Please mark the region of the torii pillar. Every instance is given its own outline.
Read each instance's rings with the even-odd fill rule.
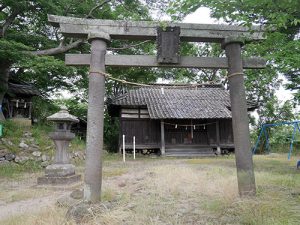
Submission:
[[[87,134],[86,161],[84,181],[85,181],[84,192],[84,201],[95,203],[101,200],[102,170],[102,161],[103,139],[104,113],[105,82],[105,77],[100,73],[105,71],[105,59],[107,44],[110,40],[109,34],[102,32],[95,33],[89,33],[88,39],[91,44],[91,56],[89,77],[88,98]]]
[[[249,125],[249,120],[247,110],[247,106],[245,90],[243,71],[243,66],[241,52],[241,48],[243,41],[237,38],[233,38],[229,37],[223,41],[222,46],[225,50],[226,55],[228,59],[228,75],[230,94],[233,130],[235,150],[235,154],[238,180],[238,187],[240,196],[254,196],[256,193],[255,179],[253,167],[253,163],[251,147]]]

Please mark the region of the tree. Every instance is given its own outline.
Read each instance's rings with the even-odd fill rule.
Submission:
[[[274,93],[281,83],[280,79],[278,78],[279,74],[284,74],[290,81],[286,88],[298,90],[298,93],[295,94],[295,100],[300,100],[300,91],[299,87],[300,83],[300,57],[299,59],[300,49],[299,31],[300,25],[300,2],[291,0],[236,0],[232,1],[210,0],[177,0],[169,4],[168,12],[174,20],[180,20],[186,15],[197,10],[200,7],[207,7],[211,9],[211,16],[218,19],[222,19],[229,24],[237,24],[250,27],[254,24],[263,26],[266,30],[265,35],[266,39],[259,43],[252,43],[245,46],[243,53],[246,56],[260,56],[268,60],[266,69],[258,71],[246,71],[245,82],[247,93],[249,98],[257,102],[262,113],[266,112],[267,103],[274,100]]]
[[[72,91],[78,91],[87,84],[86,78],[87,74],[87,68],[79,69],[65,66],[63,59],[64,53],[68,51],[74,51],[83,53],[88,51],[86,40],[79,39],[65,38],[59,34],[58,29],[54,28],[47,23],[47,14],[55,14],[59,15],[92,18],[119,19],[150,19],[147,8],[137,0],[128,1],[126,0],[108,0],[100,1],[88,0],[84,1],[78,0],[22,0],[18,1],[4,0],[0,0],[0,7],[0,104],[2,104],[3,99],[8,87],[7,83],[10,76],[16,76],[20,78],[24,81],[28,81],[35,84],[41,91],[44,96],[51,94],[62,87],[67,88]],[[0,119],[4,119],[2,112],[0,112]]]

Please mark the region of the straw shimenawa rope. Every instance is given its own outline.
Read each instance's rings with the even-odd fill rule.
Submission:
[[[237,72],[235,73],[230,74],[226,77],[230,78],[234,76],[241,75],[243,76],[245,74],[241,72]]]

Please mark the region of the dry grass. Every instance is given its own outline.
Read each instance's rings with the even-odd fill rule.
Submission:
[[[235,163],[233,157],[228,157],[181,160],[177,159],[129,161],[124,164],[120,161],[105,162],[102,199],[105,206],[92,216],[87,224],[116,225],[125,224],[154,225],[170,224],[174,225],[213,224],[237,224],[254,225],[299,224],[300,200],[300,172],[295,169],[296,159],[288,162],[285,155],[259,156],[254,158],[255,164],[257,187],[257,198],[239,198],[237,187]],[[16,216],[0,221],[0,224],[51,224],[76,224],[72,221],[66,221],[65,217],[66,209],[53,206],[46,210],[41,210],[36,213]]]

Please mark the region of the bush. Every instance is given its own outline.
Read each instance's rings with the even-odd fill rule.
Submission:
[[[119,123],[117,119],[111,117],[107,114],[105,114],[104,123],[104,143],[108,152],[118,152],[119,136]]]

